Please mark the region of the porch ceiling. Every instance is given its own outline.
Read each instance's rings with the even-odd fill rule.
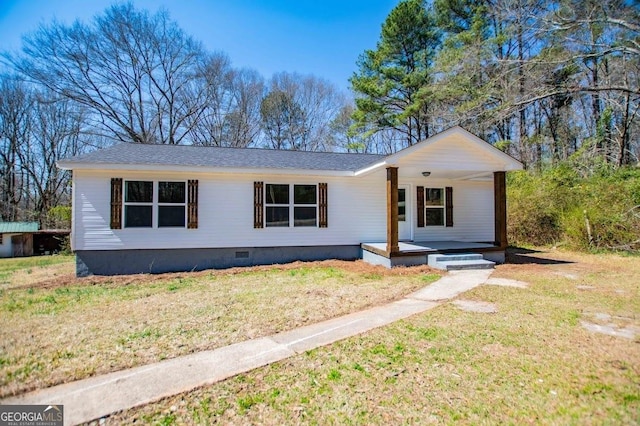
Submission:
[[[399,165],[398,172],[399,178],[400,180],[420,178],[427,181],[430,179],[435,180],[440,179],[455,180],[493,181],[493,171],[465,170],[461,170],[441,169],[437,167],[433,167],[427,166],[421,167],[413,165]],[[430,172],[429,177],[425,177],[421,174],[426,171]]]

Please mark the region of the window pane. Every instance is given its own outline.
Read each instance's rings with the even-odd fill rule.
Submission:
[[[294,185],[294,204],[316,204],[316,185]]]
[[[398,190],[398,221],[402,222],[406,221],[406,189],[403,188]]]
[[[289,204],[289,185],[275,184],[266,184],[266,204]]]
[[[425,226],[444,226],[444,208],[426,208],[426,217]]]
[[[153,182],[147,181],[126,181],[126,189],[125,202],[152,202],[153,198]]]
[[[185,206],[158,206],[158,227],[185,227]]]
[[[266,227],[289,227],[289,207],[272,207],[266,206]]]
[[[163,203],[185,203],[185,182],[159,182],[158,187],[158,202]]]
[[[144,206],[127,205],[125,208],[125,227],[152,227],[152,206]]]
[[[425,206],[444,206],[443,188],[425,188]]]
[[[317,211],[316,207],[294,207],[294,226],[316,226],[316,217]]]

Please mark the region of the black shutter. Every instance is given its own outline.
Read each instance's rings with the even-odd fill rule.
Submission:
[[[263,204],[264,202],[264,186],[263,182],[254,182],[254,228],[264,228],[264,217],[263,219],[264,212]]]
[[[319,228],[328,228],[328,187],[327,183],[319,183],[318,189],[319,193],[318,195],[319,201],[319,206],[318,204],[319,212]]]
[[[446,227],[453,227],[453,187],[445,187],[445,211],[446,223]]]
[[[187,229],[198,229],[198,180],[188,180],[188,186],[187,209]]]
[[[425,203],[424,186],[417,186],[417,227],[425,227]]]
[[[122,229],[122,214],[123,192],[122,193],[123,185],[123,178],[111,178],[111,206],[110,229]]]

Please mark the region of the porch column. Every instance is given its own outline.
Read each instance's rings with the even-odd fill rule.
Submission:
[[[388,167],[387,171],[387,245],[386,250],[389,255],[399,252],[398,212],[398,167]]]
[[[506,173],[501,171],[502,172],[494,172],[494,214],[495,222],[494,226],[495,234],[495,245],[505,249],[508,243],[507,240],[507,216],[506,193],[506,178],[505,180]]]

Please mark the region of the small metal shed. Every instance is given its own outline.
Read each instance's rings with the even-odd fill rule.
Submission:
[[[39,226],[38,222],[0,222],[0,257],[20,257],[33,255],[33,234],[38,232]]]

